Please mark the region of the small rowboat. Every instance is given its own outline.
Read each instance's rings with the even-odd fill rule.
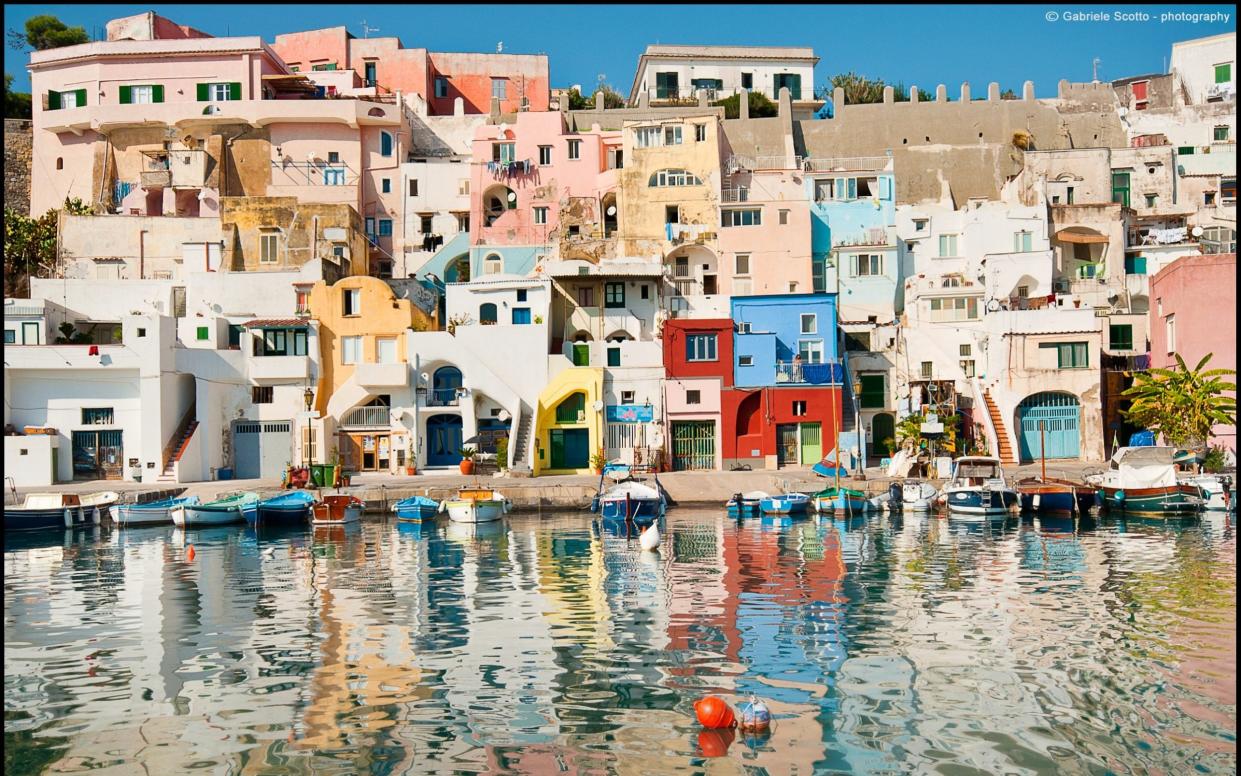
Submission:
[[[839,488],[831,487],[812,495],[812,503],[817,513],[824,514],[856,515],[865,513],[870,510],[872,505],[864,492],[846,488]]]
[[[763,499],[770,498],[770,494],[763,491],[751,491],[735,494],[726,504],[727,513],[729,517],[738,519],[748,517],[755,517],[761,515],[761,503]]]
[[[632,521],[636,524],[649,524],[664,514],[666,507],[666,502],[657,484],[653,486],[633,480],[629,480],[613,485],[601,494],[596,496],[591,505],[591,511],[600,513],[605,519],[622,519]]]
[[[119,500],[119,495],[112,490],[88,494],[33,493],[26,496],[22,506],[5,506],[4,511],[4,530],[39,530],[99,526],[109,515],[108,509]]]
[[[313,506],[313,514],[312,521],[314,526],[329,525],[342,525],[360,521],[364,507],[364,502],[355,496],[343,495],[329,495]]]
[[[1021,480],[1015,485],[1022,511],[1037,512],[1041,514],[1080,515],[1088,515],[1091,507],[1095,506],[1097,499],[1096,489],[1089,485],[1053,478],[1028,477]]]
[[[433,499],[425,496],[413,496],[396,502],[392,507],[392,511],[396,514],[398,522],[418,522],[433,519],[439,509],[439,503]]]
[[[259,502],[256,512],[256,520],[266,523],[285,523],[304,524],[311,515],[312,508],[318,499],[312,494],[305,491],[293,491]]]
[[[763,515],[781,515],[806,514],[810,506],[811,499],[808,495],[800,493],[788,493],[761,499],[760,504],[760,510]]]
[[[161,500],[139,504],[117,504],[115,508],[118,524],[122,527],[130,527],[169,524],[173,524],[172,510],[180,506],[196,505],[200,503],[199,496],[189,496]]]
[[[171,510],[174,524],[182,528],[190,528],[234,524],[253,520],[248,516],[256,514],[259,498],[255,492],[241,492],[205,504],[183,505],[175,507]]]
[[[485,488],[461,488],[455,498],[446,500],[440,504],[439,511],[447,511],[451,520],[456,522],[479,523],[497,520],[511,508],[510,502],[498,491]]]

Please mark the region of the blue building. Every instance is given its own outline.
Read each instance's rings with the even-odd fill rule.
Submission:
[[[761,387],[783,385],[790,383],[817,384],[839,383],[838,351],[836,297],[833,293],[751,296],[734,296],[731,300],[731,316],[736,326],[734,353],[734,384],[738,387]]]

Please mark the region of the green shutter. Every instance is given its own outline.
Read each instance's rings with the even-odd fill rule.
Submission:
[[[164,102],[164,85],[153,85],[153,102],[158,103]]]
[[[209,84],[205,83],[200,83],[196,85],[197,97],[197,101],[208,101],[210,98]]]
[[[76,103],[78,107],[82,107],[86,105],[86,89],[79,89],[75,91],[76,99]]]
[[[132,87],[127,85],[123,85],[119,87],[119,100],[121,104],[132,104]]]
[[[61,108],[61,100],[60,93],[53,90],[49,90],[48,95],[48,110],[56,110]]]
[[[241,82],[229,82],[229,100],[241,100]]]

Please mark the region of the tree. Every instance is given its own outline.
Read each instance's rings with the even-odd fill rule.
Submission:
[[[773,117],[778,115],[778,106],[760,92],[751,91],[748,98],[749,118]],[[739,93],[712,104],[716,107],[724,107],[726,120],[739,118],[739,107],[740,97]]]
[[[845,105],[882,103],[884,88],[889,85],[880,79],[871,79],[851,72],[832,76],[829,80],[829,86],[820,89],[816,96],[820,99],[831,99],[835,88],[844,88]],[[909,101],[909,91],[901,81],[893,84],[894,102]]]
[[[4,91],[4,118],[26,119],[28,120],[32,118],[31,97],[30,93],[20,93],[12,91],[13,76],[5,72]]]
[[[1209,352],[1191,370],[1179,354],[1174,354],[1177,364],[1176,368],[1155,368],[1135,374],[1133,385],[1122,393],[1132,404],[1124,413],[1126,420],[1156,432],[1170,445],[1187,447],[1193,450],[1206,452],[1213,425],[1236,425],[1235,383],[1220,379],[1228,375],[1235,375],[1235,370],[1223,369],[1203,370],[1214,354]]]
[[[52,209],[39,218],[29,217],[9,208],[4,209],[4,292],[7,297],[26,298],[29,294],[29,277],[52,277],[57,267],[56,245],[58,210]],[[91,212],[81,199],[66,199],[64,206],[66,212],[75,216]]]
[[[586,110],[595,108],[595,95],[592,94],[589,98],[582,95],[577,88],[569,89],[567,96],[570,110]],[[604,94],[604,105],[605,109],[625,108],[625,98],[610,86],[605,84],[601,87]]]
[[[10,47],[19,50],[23,50],[28,47],[39,51],[90,42],[90,38],[83,27],[69,27],[54,15],[38,15],[26,20],[24,33],[10,29],[8,33]]]

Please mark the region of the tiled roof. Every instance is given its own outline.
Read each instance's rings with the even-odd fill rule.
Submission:
[[[240,325],[244,328],[274,328],[305,327],[309,326],[310,320],[303,318],[286,318],[284,319],[255,319]]]

